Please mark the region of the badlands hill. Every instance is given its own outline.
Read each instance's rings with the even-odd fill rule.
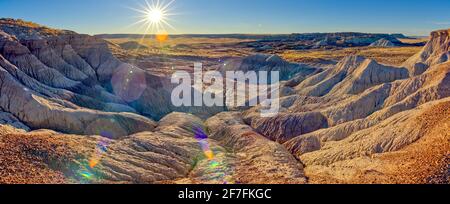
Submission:
[[[0,183],[449,183],[450,117],[450,30],[434,31],[427,45],[401,67],[386,66],[360,56],[349,56],[330,68],[324,70],[286,62],[276,56],[258,55],[236,60],[236,66],[222,68],[228,70],[254,70],[261,66],[268,70],[280,70],[286,79],[281,88],[287,90],[281,100],[281,114],[271,118],[260,118],[258,107],[233,112],[218,108],[176,108],[169,105],[172,86],[168,77],[151,74],[135,65],[122,62],[112,54],[107,42],[99,38],[45,27],[36,24],[14,19],[0,19]]]
[[[368,46],[372,47],[395,47],[396,45],[390,41],[386,39],[382,38],[384,39],[377,40],[379,41],[374,42]]]

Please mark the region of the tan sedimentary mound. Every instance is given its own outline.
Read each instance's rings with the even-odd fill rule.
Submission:
[[[266,71],[270,73],[272,71],[278,71],[280,80],[288,80],[292,78],[297,75],[304,76],[308,76],[320,70],[303,64],[297,64],[288,62],[276,55],[256,54],[240,59],[231,60],[225,63],[219,70],[223,72],[230,71],[242,71],[245,73],[249,71]]]
[[[254,118],[251,122],[251,127],[261,134],[266,136],[270,139],[278,142],[283,143],[299,135],[305,134],[321,129],[328,127],[328,123],[327,118],[318,112],[305,112],[307,113],[284,114],[280,114],[274,117],[266,118]]]
[[[409,69],[412,75],[418,75],[424,72],[430,67],[434,65],[446,62],[450,59],[450,29],[445,30],[435,31],[431,33],[431,38],[422,50],[422,51],[418,53],[406,61],[403,65]]]
[[[379,64],[376,61],[368,59],[365,59],[360,66],[359,66],[354,70],[349,70],[350,74],[339,84],[331,89],[330,93],[337,94],[358,94],[373,86],[401,79],[404,79],[408,77],[408,70],[403,68],[399,68],[386,66]]]
[[[80,83],[67,78],[61,73],[54,69],[49,68],[40,61],[32,54],[30,52],[27,47],[24,46],[15,40],[9,41],[7,37],[2,36],[0,39],[0,50],[2,55],[9,61],[14,64],[26,73],[41,82],[47,85],[58,88],[63,88],[70,89],[80,85]]]
[[[246,122],[266,136],[276,139],[272,137],[274,131],[288,139],[295,137],[295,134],[305,134],[320,129],[341,124],[346,122],[364,118],[379,110],[383,107],[383,101],[388,97],[391,86],[388,82],[392,82],[403,79],[408,78],[408,70],[404,68],[390,67],[379,64],[374,61],[358,56],[351,56],[345,58],[332,69],[328,69],[323,72],[310,77],[305,80],[296,87],[297,95],[281,98],[281,116],[259,120],[264,122],[255,126],[256,118],[258,118],[259,107],[253,108],[245,112],[246,118],[250,118]],[[301,121],[294,125],[288,122],[297,117],[294,115],[306,115],[315,113],[322,117],[310,117],[304,125],[300,125]],[[277,122],[284,114],[286,119],[281,122]],[[280,131],[277,129],[292,129],[296,131]],[[281,127],[275,129],[277,123],[281,123]],[[299,125],[308,128],[298,128]],[[287,140],[279,140],[284,143]]]
[[[432,67],[425,73],[421,75],[407,79],[398,81],[385,85],[381,85],[373,90],[380,90],[382,94],[378,103],[378,108],[374,109],[367,109],[374,112],[366,117],[362,117],[354,120],[347,119],[348,122],[343,123],[327,129],[323,129],[294,139],[285,144],[292,151],[298,156],[306,152],[302,150],[297,149],[298,143],[304,140],[304,138],[315,137],[322,142],[337,141],[344,139],[353,133],[373,126],[378,124],[382,121],[395,115],[403,111],[410,110],[426,103],[445,98],[450,96],[450,63],[446,63]],[[355,109],[349,109],[344,106],[326,109],[326,111],[333,114],[332,116],[337,117],[338,115],[347,116],[352,115],[348,113],[344,114],[337,114],[347,109],[355,111]],[[370,107],[369,103],[362,103],[361,107]]]
[[[210,133],[210,138],[216,140],[227,149],[231,149],[233,152],[237,152],[234,169],[236,180],[242,183],[305,183],[306,179],[303,172],[303,165],[297,162],[288,151],[279,144],[269,140],[255,131],[249,126],[245,124],[240,113],[234,112],[223,112],[207,120],[206,125]]]
[[[417,108],[397,114],[373,127],[356,132],[346,139],[332,143],[326,143],[322,150],[305,154],[299,157],[307,166],[306,172],[312,182],[326,182],[335,181],[341,183],[449,183],[448,165],[450,142],[450,135],[448,131],[450,104],[448,98],[425,104]]]
[[[412,110],[402,112],[384,120],[378,124],[369,128],[356,132],[344,139],[333,143],[325,143],[323,150],[306,154],[299,157],[307,164],[312,164],[327,165],[341,160],[352,159],[360,156],[371,155],[377,153],[391,152],[396,151],[416,141],[422,137],[427,130],[427,128],[433,128],[436,124],[430,123],[434,121],[424,121],[419,119],[422,114],[426,114],[425,110],[429,107],[433,107],[440,102],[448,103],[448,99],[443,99],[442,101],[432,102],[429,103]],[[444,117],[445,112],[441,112],[438,118],[437,124],[441,119],[443,121],[449,117]],[[327,156],[319,156],[316,154],[331,154]]]
[[[408,69],[392,67],[379,64],[372,60],[359,56],[349,56],[340,61],[335,68],[329,69],[305,80],[294,88],[302,95],[315,96],[324,96],[328,94],[335,94],[339,95],[346,94],[358,94],[371,87],[377,85],[384,83],[406,78],[408,77]]]
[[[56,99],[50,99],[25,87],[14,78],[5,70],[0,68],[1,89],[0,104],[3,110],[17,116],[21,121],[26,123],[30,127],[36,129],[45,128],[64,132],[84,135],[95,134],[101,134],[94,129],[89,128],[90,126],[103,125],[105,129],[114,132],[114,137],[122,136],[145,130],[152,130],[154,127],[154,122],[141,116],[128,113],[110,113],[91,110],[79,107],[70,103]],[[121,132],[116,130],[121,128]]]

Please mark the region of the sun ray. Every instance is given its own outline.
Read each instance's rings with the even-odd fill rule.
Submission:
[[[173,3],[175,0],[171,0],[171,1],[161,8],[161,10],[165,10],[169,9],[169,8]]]

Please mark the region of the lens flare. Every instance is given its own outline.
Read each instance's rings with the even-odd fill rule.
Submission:
[[[89,162],[89,167],[92,169],[96,167],[99,163],[104,155],[106,154],[108,150],[109,140],[105,139],[101,139],[97,145],[95,151],[93,156],[92,154],[92,157]]]
[[[120,97],[127,102],[132,102],[138,100],[144,92],[147,87],[147,84],[145,72],[142,70],[129,64],[121,64],[116,70],[111,79],[112,88],[115,94]]]
[[[99,130],[101,137],[97,139],[97,143],[93,152],[90,157],[87,161],[80,161],[81,165],[79,169],[76,172],[77,177],[81,183],[89,183],[98,181],[102,179],[101,168],[99,168],[100,162],[104,159],[108,152],[108,149],[112,141],[110,138],[114,135],[108,130]]]
[[[166,42],[168,40],[169,36],[168,32],[166,31],[159,31],[155,36],[156,40],[160,43]]]
[[[93,175],[92,173],[85,171],[84,170],[81,174],[81,176],[85,178],[86,179],[91,179]]]
[[[207,160],[208,167],[204,173],[209,174],[209,179],[213,180],[218,181],[224,184],[230,184],[235,183],[232,176],[228,172],[232,170],[232,167],[225,163],[223,159],[217,158],[214,152],[210,147],[209,140],[208,136],[202,128],[198,126],[192,126],[192,130],[203,152],[204,156]]]

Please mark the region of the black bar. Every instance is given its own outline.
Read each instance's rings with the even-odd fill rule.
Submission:
[[[263,203],[271,203],[284,200],[298,201],[294,203],[306,203],[306,200],[315,200],[323,202],[348,201],[359,201],[355,198],[361,198],[359,203],[373,202],[384,203],[389,200],[391,202],[396,200],[403,203],[406,201],[416,202],[421,200],[429,202],[433,199],[440,199],[447,200],[450,193],[449,185],[0,185],[0,199],[11,196],[17,201],[23,200],[36,201],[36,199],[47,199],[56,196],[67,199],[72,202],[82,202],[85,200],[102,202],[109,201],[131,203],[156,203],[152,201],[188,202],[203,203],[228,202],[241,201]],[[203,197],[189,198],[179,198],[187,192],[189,193],[193,192],[199,196],[203,196],[202,192],[211,192],[210,198]]]

